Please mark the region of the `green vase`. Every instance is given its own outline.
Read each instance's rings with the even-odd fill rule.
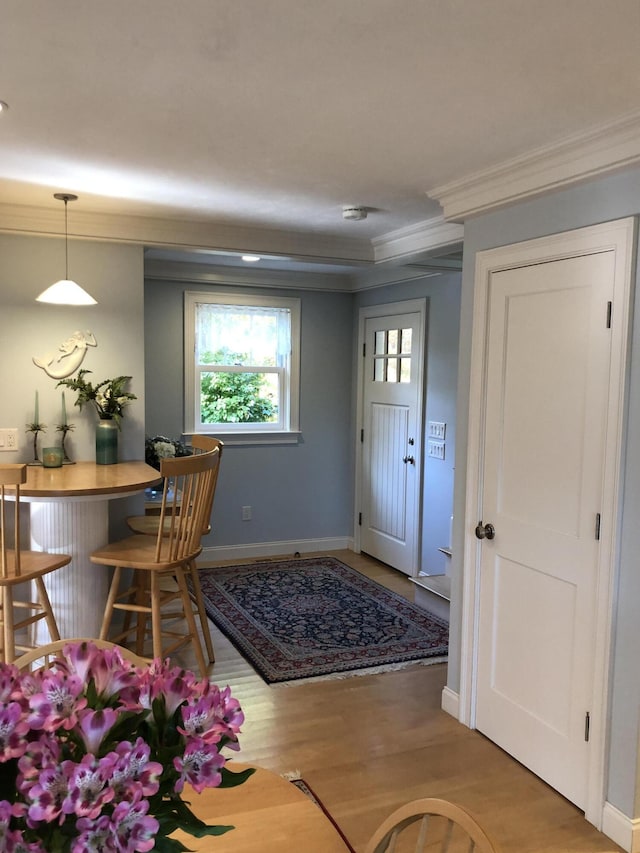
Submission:
[[[101,419],[96,428],[96,464],[103,465],[115,464],[118,460],[118,426],[114,419]]]

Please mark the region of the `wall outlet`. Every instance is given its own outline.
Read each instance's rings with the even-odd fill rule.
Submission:
[[[250,506],[243,506],[242,509],[242,519],[243,521],[247,521],[252,519],[252,507]]]
[[[5,428],[0,430],[0,451],[14,451],[18,449],[18,428]]]

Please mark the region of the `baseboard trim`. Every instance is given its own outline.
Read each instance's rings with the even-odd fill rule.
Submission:
[[[633,819],[626,816],[618,809],[610,803],[605,802],[602,818],[602,832],[629,853],[640,853],[640,818]]]
[[[256,559],[264,557],[291,555],[322,551],[347,550],[353,550],[353,538],[349,537],[306,540],[297,540],[266,542],[237,545],[217,546],[205,547],[197,562],[199,566],[205,566],[209,562],[215,562],[240,559]]]
[[[450,689],[449,687],[445,686],[442,691],[441,706],[442,710],[454,717],[457,721],[459,718],[459,694]]]

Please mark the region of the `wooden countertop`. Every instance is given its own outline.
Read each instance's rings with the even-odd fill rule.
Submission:
[[[185,791],[183,798],[190,801],[190,808],[201,819],[211,825],[234,825],[234,829],[223,835],[198,839],[179,830],[170,837],[178,839],[191,850],[201,853],[261,853],[285,853],[285,851],[311,853],[348,853],[348,849],[338,832],[319,806],[289,781],[268,770],[257,768],[255,773],[244,783],[235,788],[206,789],[200,794]],[[235,773],[245,767],[232,761],[227,767]]]
[[[21,489],[21,495],[28,497],[57,497],[62,498],[76,496],[105,495],[139,491],[158,481],[160,476],[157,470],[141,461],[130,461],[107,465],[98,465],[94,462],[81,462],[56,468],[47,468],[36,465],[27,467],[27,482]]]

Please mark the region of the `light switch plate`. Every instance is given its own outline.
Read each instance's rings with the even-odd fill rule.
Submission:
[[[429,421],[428,424],[428,437],[437,439],[444,440],[446,436],[446,423],[441,422]]]
[[[0,452],[11,452],[18,449],[18,428],[2,428],[0,431]]]
[[[430,441],[428,443],[428,456],[434,458],[441,460],[445,460],[445,446],[444,442]]]

